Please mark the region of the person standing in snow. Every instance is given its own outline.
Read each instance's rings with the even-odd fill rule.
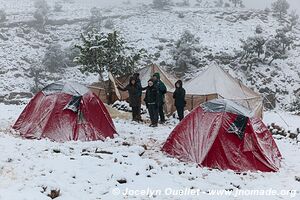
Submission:
[[[186,104],[185,98],[185,94],[186,94],[185,90],[182,85],[183,85],[182,81],[180,80],[178,80],[175,84],[175,88],[176,88],[173,94],[173,97],[175,101],[175,105],[178,115],[180,122],[184,117],[184,108]]]
[[[154,84],[154,80],[152,79],[151,78],[148,82],[148,86],[146,90],[145,98],[144,100],[150,116],[151,122],[150,127],[157,127],[158,121],[158,108],[159,94],[157,88]]]
[[[129,102],[130,106],[132,109],[132,120],[137,122],[139,121],[140,113],[141,98],[140,91],[139,87],[134,77],[130,77],[129,84],[124,88],[122,88],[118,86],[118,89],[122,91],[128,91],[129,97]]]
[[[160,74],[157,72],[153,74],[154,85],[157,89],[158,95],[158,110],[160,119],[160,123],[164,123],[165,121],[165,117],[163,108],[165,101],[165,95],[167,91],[165,84],[160,80]]]
[[[139,102],[137,116],[138,121],[142,122],[141,113],[141,101],[142,93],[143,87],[142,89],[141,81],[139,75],[139,73],[135,73],[134,72],[133,77],[136,83],[137,87],[137,94],[140,101]]]

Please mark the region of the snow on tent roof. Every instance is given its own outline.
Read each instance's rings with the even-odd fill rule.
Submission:
[[[253,117],[254,115],[254,113],[249,110],[241,105],[229,100],[225,99],[213,99],[215,100],[211,100],[202,104],[201,105],[204,111],[209,112],[227,112],[231,113],[245,116],[249,117]]]
[[[226,72],[220,67],[213,65],[201,73],[201,74],[185,84],[186,93],[194,95],[202,95],[217,94],[223,98],[230,99],[247,99],[260,98],[260,95],[244,85],[239,81],[231,76],[230,74]]]
[[[75,96],[81,96],[88,92],[89,90],[88,88],[78,83],[74,82],[64,82],[58,81],[60,82],[57,82],[50,84],[44,88],[43,87],[42,91],[45,95],[49,95],[60,92],[66,93]]]

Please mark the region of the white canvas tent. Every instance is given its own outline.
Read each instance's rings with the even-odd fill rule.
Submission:
[[[238,80],[234,78],[220,67],[216,66],[210,66],[207,70],[203,71],[200,75],[191,80],[184,85],[185,90],[186,88],[187,106],[189,111],[201,103],[202,103],[212,99],[219,98],[228,99],[236,102],[244,106],[253,112],[257,117],[262,117],[263,103],[263,99],[261,95],[255,92],[243,84]]]
[[[151,77],[152,79],[153,74],[157,72],[160,74],[161,80],[165,84],[168,91],[174,90],[176,79],[165,71],[160,67],[156,65],[152,64],[152,65],[142,68],[135,72],[140,74],[141,83],[143,87],[146,87],[148,85],[148,81]],[[121,83],[124,87],[125,86],[129,83],[129,80],[131,75],[127,76],[125,77],[127,78],[121,80],[117,79],[117,82]]]

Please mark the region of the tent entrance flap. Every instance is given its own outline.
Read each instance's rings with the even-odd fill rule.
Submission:
[[[244,138],[246,126],[248,121],[248,117],[242,115],[238,115],[235,120],[230,126],[228,130],[228,133],[232,133],[236,134],[239,138],[240,139],[242,140]]]
[[[72,98],[68,104],[66,105],[64,109],[68,109],[76,113],[78,112],[82,96],[72,96]]]

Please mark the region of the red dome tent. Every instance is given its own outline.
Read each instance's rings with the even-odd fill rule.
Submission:
[[[216,99],[205,103],[195,109],[185,118],[177,126],[172,132],[161,150],[169,155],[177,158],[182,161],[196,163],[203,167],[216,168],[223,170],[230,169],[236,171],[262,171],[266,172],[279,171],[281,155],[278,148],[273,139],[271,134],[260,119],[252,116],[253,114],[245,108],[231,101],[222,99]]]
[[[23,137],[35,139],[46,138],[56,141],[62,142],[72,140],[90,141],[93,140],[103,140],[107,137],[113,138],[113,134],[115,134],[116,130],[109,114],[101,100],[84,86],[73,82],[67,83],[58,82],[46,86],[43,90],[36,94],[23,111],[14,125],[13,128],[18,131]]]

